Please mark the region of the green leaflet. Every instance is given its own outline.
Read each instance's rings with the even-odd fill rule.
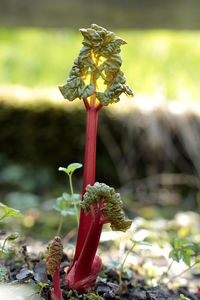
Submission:
[[[90,97],[94,94],[101,104],[105,106],[109,104],[119,102],[119,97],[123,92],[130,96],[134,96],[131,90],[125,83],[126,79],[123,73],[120,69],[122,62],[121,58],[119,54],[121,45],[126,44],[124,40],[118,37],[113,33],[98,25],[92,24],[90,29],[79,29],[83,36],[83,46],[80,51],[79,55],[75,60],[66,83],[62,86],[58,86],[63,96],[70,101],[72,101],[77,98],[81,99]]]
[[[88,185],[86,188],[86,192],[84,195],[84,199],[85,200],[80,203],[81,206],[84,210],[87,215],[90,211],[90,205],[96,206],[95,205],[95,204],[100,202],[102,198],[102,196],[105,200],[105,204],[106,204],[103,210],[103,214],[106,218],[111,224],[112,231],[113,230],[118,231],[125,231],[131,227],[132,221],[125,219],[125,217],[122,206],[122,201],[119,193],[115,193],[115,192],[114,188],[110,187],[107,185],[103,183],[96,182],[93,186]]]

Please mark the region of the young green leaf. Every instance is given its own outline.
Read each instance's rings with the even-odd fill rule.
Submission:
[[[81,195],[76,193],[72,194],[74,195],[74,200],[73,204],[75,201],[76,204],[80,204],[81,200]]]
[[[67,169],[71,171],[71,175],[76,169],[78,169],[82,167],[82,164],[78,163],[71,163],[73,164],[69,164],[67,168]]]
[[[3,212],[1,216],[0,217],[0,221],[2,221],[5,217],[12,216],[20,216],[22,215],[19,210],[14,209],[7,206],[0,202],[0,209],[3,209]]]
[[[85,299],[85,296],[84,299],[91,300],[104,300],[104,298],[100,296],[93,293],[91,293],[87,295]]]
[[[8,276],[9,272],[7,268],[0,265],[0,282],[4,282],[9,280]]]
[[[125,274],[130,280],[132,278],[133,274],[132,270],[126,268],[124,269],[123,270],[123,274]]]
[[[60,212],[61,212],[61,211],[66,209],[66,201],[63,197],[59,197],[56,199],[56,203],[53,207],[54,209]]]
[[[182,294],[180,294],[180,298],[177,300],[191,300],[191,299],[187,297]]]
[[[63,193],[62,197],[58,197],[56,201],[56,204],[52,207],[57,211],[61,214],[61,215],[65,217],[65,216],[70,215],[76,215],[76,211],[75,211],[74,207],[69,207],[73,204],[71,195],[67,194],[68,193]],[[80,195],[78,194],[74,194],[76,195],[75,198],[76,203],[79,204],[80,202]]]
[[[112,269],[119,270],[121,267],[121,262],[118,260],[112,260],[110,261],[109,261],[107,265],[107,269]]]
[[[61,213],[65,211],[69,208],[70,204],[70,202],[63,197],[58,197],[56,200],[56,205],[53,206],[54,209]]]
[[[13,241],[19,237],[19,233],[17,232],[15,232],[11,234],[7,237],[7,241]]]
[[[71,201],[71,195],[67,193],[63,193],[61,198],[60,196],[58,199],[62,198],[67,202],[65,203],[69,203],[70,205]]]
[[[73,201],[72,197],[73,196],[67,193],[63,193],[62,196],[57,198],[57,202],[61,201],[62,202],[61,200],[65,200],[66,204],[70,205],[74,204],[74,202],[77,204],[79,204],[81,199],[81,198],[80,194],[75,193],[74,196],[74,201]]]
[[[193,248],[193,243],[191,243],[185,240],[182,240],[178,238],[177,237],[174,241],[173,248],[170,252],[169,254],[169,258],[171,258],[175,261],[178,262],[182,259],[185,264],[189,267],[190,267],[191,263],[191,257],[196,253],[190,248]]]
[[[172,258],[174,261],[179,262],[180,258],[176,252],[177,251],[171,250],[169,254],[169,258]]]
[[[70,172],[67,168],[62,167],[58,167],[60,168],[57,170],[62,171],[69,175],[69,171]]]
[[[193,246],[193,243],[190,242],[186,240],[181,240],[183,239],[176,238],[174,241],[174,248],[177,249],[189,248]]]
[[[68,168],[61,167],[60,166],[58,170],[61,171],[66,172],[64,173],[68,174],[68,176],[71,176],[75,170],[81,168],[82,166],[82,164],[78,163],[74,163],[70,164],[66,167]]]
[[[182,256],[182,258],[184,262],[187,266],[190,266],[191,264],[191,256],[185,253],[183,253]]]
[[[43,288],[47,286],[49,284],[45,283],[44,283],[40,281],[39,283],[38,281],[39,286]]]
[[[74,216],[76,215],[76,213],[74,209],[75,208],[69,208],[65,211],[60,212],[61,215],[65,217],[65,216],[69,215]]]
[[[60,200],[60,203],[57,203],[56,207],[53,207],[60,212],[62,216],[71,215],[75,215],[77,220],[77,225],[79,225],[79,212],[77,204],[79,203],[79,199],[76,193],[75,195],[73,189],[72,176],[73,172],[77,169],[81,168],[82,166],[82,164],[78,163],[72,163],[67,166],[67,168],[59,167],[59,171],[61,171],[65,172],[68,176],[71,194],[71,196],[70,197],[67,193],[63,194],[63,197],[66,201],[66,203],[64,203],[63,199],[58,198],[57,201],[59,202]],[[57,236],[58,234],[59,236],[62,225],[63,220],[61,220],[60,223],[59,228],[57,232]],[[67,209],[66,206],[68,202],[69,204],[68,207],[69,207],[72,202],[74,207],[73,209]],[[65,208],[61,208],[62,205]],[[70,200],[70,204],[69,202],[69,198]]]

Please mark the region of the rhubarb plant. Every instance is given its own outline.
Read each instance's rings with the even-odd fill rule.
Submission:
[[[101,266],[101,261],[96,252],[98,245],[103,224],[109,222],[112,229],[124,231],[130,227],[131,221],[125,221],[120,199],[118,194],[115,194],[114,190],[102,184],[95,184],[96,152],[96,145],[98,114],[102,107],[111,104],[117,103],[120,99],[120,95],[124,93],[129,96],[134,96],[131,90],[126,84],[126,79],[121,69],[120,69],[122,62],[120,55],[120,47],[126,43],[124,40],[118,37],[113,33],[100,26],[94,24],[89,28],[79,30],[83,36],[83,45],[78,56],[75,60],[66,83],[59,87],[62,94],[67,100],[72,101],[78,98],[83,101],[86,109],[86,123],[85,156],[83,180],[82,200],[79,227],[75,254],[73,262],[68,271],[67,278],[69,287],[75,289],[80,292],[85,292],[95,281]],[[117,213],[111,215],[112,209]],[[113,199],[109,193],[113,194]],[[95,185],[95,189],[91,188]],[[94,192],[95,196],[91,196]],[[119,223],[123,220],[122,224]]]

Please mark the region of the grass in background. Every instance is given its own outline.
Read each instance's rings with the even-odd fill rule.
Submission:
[[[164,31],[137,31],[122,32],[122,36],[128,41],[128,45],[122,48],[122,57],[124,57],[124,67],[126,71],[128,81],[133,80],[135,89],[138,93],[153,94],[158,87],[165,89],[166,97],[170,99],[176,99],[190,95],[191,98],[200,99],[200,92],[199,88],[200,80],[199,66],[200,58],[200,32]]]
[[[183,97],[188,97],[200,99],[199,80],[200,42],[200,32],[172,31],[150,30],[152,31],[138,31],[130,30],[126,31],[117,32],[118,35],[128,41],[128,45],[122,47],[123,69],[126,75],[128,83],[137,94],[141,93],[151,95],[159,88],[165,91],[166,97],[170,99],[179,99]],[[56,86],[65,82],[73,62],[79,52],[82,39],[81,35],[77,32],[70,30],[64,30],[22,29],[0,29],[0,83],[8,83],[19,84],[32,87],[37,86]]]

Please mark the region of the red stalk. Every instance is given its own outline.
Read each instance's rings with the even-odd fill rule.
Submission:
[[[68,270],[66,277],[70,288],[75,289],[80,292],[84,292],[87,291],[87,288],[94,284],[97,276],[100,271],[101,267],[101,260],[96,253],[98,246],[103,224],[99,224],[101,215],[100,212],[95,217],[90,213],[86,216],[84,211],[85,210],[81,209],[79,227],[76,248],[74,259],[72,264]],[[102,106],[103,105],[99,103],[95,108],[95,97],[92,97],[92,101],[91,106],[88,101],[87,98],[83,98],[86,110],[86,128],[85,149],[85,153],[84,174],[83,178],[82,201],[86,190],[87,184],[94,185],[95,181],[96,157],[96,145],[97,131],[98,113]]]
[[[94,259],[98,246],[103,225],[104,224],[100,222],[101,213],[99,210],[95,218],[92,223],[83,248],[80,256],[77,263],[76,267],[77,275],[74,280],[80,280],[85,277],[87,277],[90,273]]]
[[[94,185],[95,181],[96,156],[96,146],[97,130],[98,112],[102,107],[101,103],[95,107],[94,104],[90,106],[87,99],[83,98],[84,103],[86,108],[86,129],[85,148],[85,152],[84,173],[83,180],[82,201],[86,190],[87,184]],[[81,210],[79,230],[78,233],[77,244],[73,264],[76,262],[79,257],[86,239],[91,225],[92,219],[91,212],[86,216],[82,208]]]
[[[75,289],[79,292],[86,292],[88,288],[94,284],[99,273],[101,269],[101,260],[98,255],[96,255],[97,250],[102,230],[103,224],[107,223],[107,220],[104,218],[102,218],[102,214],[104,198],[99,204],[97,211],[95,215],[92,215],[92,223],[80,255],[78,260],[75,263],[71,270],[68,274],[67,277],[69,284],[70,289]]]
[[[53,283],[53,287],[54,287],[51,291],[51,300],[63,300],[62,294],[60,286],[60,263],[57,269],[54,274],[53,278],[52,279]]]

